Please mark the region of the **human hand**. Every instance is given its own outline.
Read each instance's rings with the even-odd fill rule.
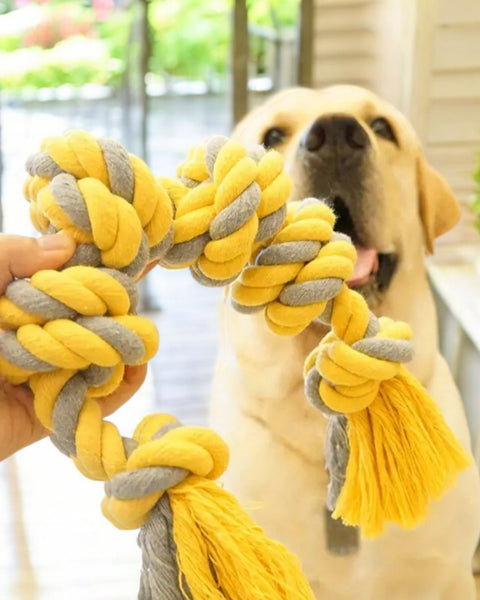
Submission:
[[[43,269],[57,269],[72,257],[76,246],[72,238],[61,233],[37,239],[10,235],[0,234],[0,296],[4,293],[7,286],[14,278],[30,277],[36,272]],[[24,447],[46,436],[48,432],[36,418],[33,405],[33,393],[23,386],[13,386],[0,377],[0,461]],[[114,393],[102,399],[101,406],[104,417],[112,413],[129,399],[139,388],[145,379],[146,365],[126,367],[123,381]]]

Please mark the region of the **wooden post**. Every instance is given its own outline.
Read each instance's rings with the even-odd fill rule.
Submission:
[[[314,0],[301,0],[300,9],[298,46],[297,61],[297,80],[299,85],[311,88],[313,79],[313,48],[314,26],[314,12],[315,14]]]
[[[248,37],[248,17],[246,4],[246,0],[235,0],[233,12],[231,55],[232,81],[232,107],[233,123],[235,124],[248,112],[248,64],[249,60]]]
[[[2,187],[3,165],[2,139],[1,118],[0,119],[0,232],[2,232],[4,224],[3,223],[3,208]]]
[[[149,19],[149,10],[150,0],[141,0],[142,8],[141,22],[140,31],[141,31],[140,38],[141,49],[140,54],[140,78],[141,82],[140,89],[141,129],[141,152],[143,160],[148,164],[148,128],[149,100],[147,90],[146,76],[148,72],[149,61],[151,53],[151,37]]]
[[[132,107],[133,103],[132,94],[131,74],[132,66],[132,54],[131,49],[135,40],[135,27],[134,20],[132,20],[127,39],[127,46],[124,50],[125,69],[122,75],[120,84],[119,93],[120,104],[122,113],[122,143],[127,146],[132,137]],[[135,149],[130,150],[135,152]]]
[[[281,54],[282,40],[282,32],[278,17],[273,6],[270,6],[270,16],[273,26],[274,32],[274,38],[273,42],[274,48],[274,64],[273,85],[272,87],[273,91],[277,91],[280,86],[282,66],[282,58]]]

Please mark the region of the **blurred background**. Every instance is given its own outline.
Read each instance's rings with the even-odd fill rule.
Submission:
[[[400,108],[411,119],[421,138],[428,158],[448,179],[462,205],[462,223],[441,240],[427,266],[438,304],[442,347],[463,395],[476,456],[480,456],[480,375],[480,3],[476,0],[212,0],[104,0],[66,1],[0,0],[0,230],[11,233],[34,234],[21,191],[26,157],[37,148],[44,137],[79,128],[121,141],[129,151],[143,157],[156,175],[172,175],[190,146],[215,133],[227,134],[246,112],[277,90],[294,85],[320,87],[336,83],[352,83],[372,89]],[[0,598],[11,600],[47,600],[63,599],[124,600],[136,597],[140,559],[135,532],[117,532],[99,513],[103,485],[86,481],[47,439],[0,464]],[[186,423],[206,424],[210,380],[216,355],[216,314],[221,292],[198,287],[187,272],[154,269],[141,284],[142,311],[156,322],[162,342],[141,391],[112,418],[126,436],[146,413],[155,411],[170,412]]]

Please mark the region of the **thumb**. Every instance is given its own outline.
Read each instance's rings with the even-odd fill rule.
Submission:
[[[63,233],[57,233],[36,239],[13,235],[0,234],[0,295],[4,292],[8,284],[15,278],[22,278],[29,277],[41,269],[57,269],[70,259],[74,253],[76,245],[71,237]]]

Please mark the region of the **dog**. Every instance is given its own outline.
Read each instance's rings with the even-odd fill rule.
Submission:
[[[480,484],[477,467],[471,466],[459,476],[457,485],[440,500],[431,504],[426,522],[409,531],[389,524],[383,534],[374,540],[360,540],[357,550],[341,556],[328,548],[329,516],[325,508],[328,479],[323,456],[326,420],[304,397],[302,367],[306,357],[324,335],[325,329],[316,322],[299,335],[289,338],[277,336],[268,330],[262,314],[244,315],[233,311],[227,298],[222,308],[220,350],[214,373],[211,419],[213,427],[223,435],[231,447],[231,463],[224,483],[245,506],[252,506],[252,515],[269,536],[281,541],[297,556],[318,600],[472,600],[476,595],[471,563],[480,531]],[[283,153],[286,169],[293,179],[292,200],[313,196],[325,200],[337,214],[336,230],[348,234],[357,248],[358,260],[349,285],[363,294],[374,314],[407,321],[413,328],[416,354],[408,369],[424,384],[462,445],[470,452],[470,440],[461,400],[446,364],[438,352],[436,315],[425,267],[425,253],[432,253],[435,238],[456,225],[460,210],[444,178],[427,163],[412,126],[399,111],[370,92],[355,86],[340,85],[318,90],[296,88],[278,93],[245,117],[234,130],[234,138],[248,146],[260,143]]]

